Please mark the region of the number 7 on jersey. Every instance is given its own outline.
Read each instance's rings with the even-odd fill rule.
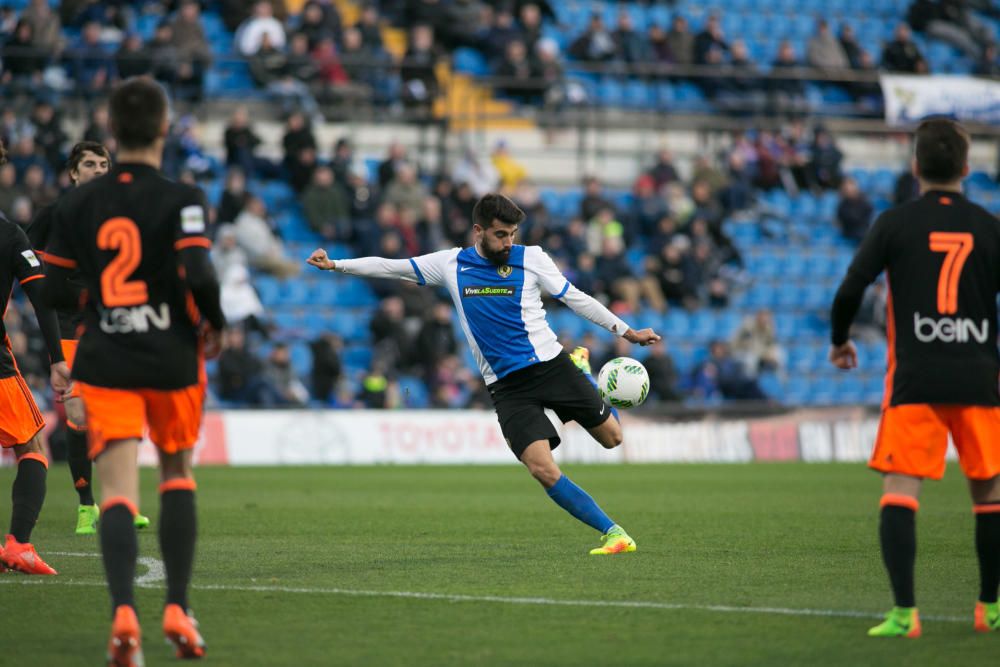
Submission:
[[[946,253],[939,276],[937,291],[937,308],[939,313],[945,315],[952,315],[958,312],[958,290],[961,273],[974,245],[974,238],[971,233],[963,232],[931,232],[929,238],[930,251]]]

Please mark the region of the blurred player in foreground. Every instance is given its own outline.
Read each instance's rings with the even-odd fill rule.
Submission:
[[[622,443],[622,432],[616,410],[603,402],[590,373],[587,349],[578,347],[573,358],[565,353],[546,321],[541,299],[542,291],[564,302],[578,314],[635,344],[646,345],[661,339],[650,329],[635,331],[596,300],[572,286],[541,247],[514,245],[514,237],[525,214],[507,197],[489,193],[476,204],[473,213],[475,245],[464,249],[455,248],[409,259],[393,260],[374,257],[349,260],[330,260],[325,250],[317,249],[306,261],[317,268],[373,278],[395,278],[427,285],[446,287],[458,312],[461,324],[490,392],[504,437],[512,451],[559,506],[602,534],[602,545],[589,553],[596,555],[636,551],[635,541],[609,517],[585,491],[560,472],[551,452],[561,440],[544,410],[552,408],[563,422],[577,421],[605,448],[614,448]]]
[[[76,388],[64,398],[67,450],[67,457],[73,483],[79,498],[75,533],[79,535],[96,535],[96,524],[99,514],[99,509],[94,500],[92,486],[92,464],[88,456],[85,418],[83,404]],[[110,153],[100,142],[82,141],[72,147],[67,163],[69,176],[75,187],[79,186],[105,174],[110,168]],[[76,290],[77,306],[57,309],[63,354],[71,369],[78,342],[78,331],[82,324],[83,312],[79,305],[82,288],[78,277],[74,276],[70,282]],[[44,262],[51,229],[52,212],[55,203],[40,209],[27,230],[29,240],[39,256]],[[149,527],[149,519],[138,513],[135,518],[137,528]]]
[[[161,471],[159,537],[166,573],[167,591],[162,630],[181,658],[199,658],[206,648],[186,605],[196,538],[195,484],[191,458],[202,420],[205,386],[203,354],[216,355],[224,320],[219,302],[219,287],[209,256],[210,243],[206,236],[206,202],[199,188],[169,181],[159,173],[164,141],[169,127],[167,98],[162,88],[150,78],[132,78],[114,89],[110,99],[111,129],[119,145],[118,162],[107,175],[66,193],[53,210],[53,232],[47,249],[51,280],[46,292],[53,306],[70,306],[75,292],[69,283],[76,270],[88,294],[84,329],[72,371],[85,405],[90,445],[100,481],[102,503],[99,533],[114,617],[108,649],[109,665],[142,665],[141,635],[133,588],[138,547],[134,518],[139,495],[137,452],[144,430],[159,450]]]
[[[30,535],[36,523],[45,498],[48,462],[39,436],[45,423],[28,387],[18,369],[2,319],[0,319],[0,335],[4,343],[0,350],[0,446],[13,449],[17,462],[17,473],[13,483],[10,531],[0,549],[0,572],[8,568],[28,574],[53,575],[57,572],[43,561],[30,542]],[[35,255],[23,230],[0,213],[0,317],[6,311],[14,280],[18,281],[31,302],[50,356],[53,389],[61,394],[69,386],[69,370],[63,358],[56,314],[43,301],[41,283],[45,278],[41,262]],[[0,165],[6,161],[6,152],[0,141]]]
[[[880,526],[881,550],[896,603],[884,622],[870,629],[868,635],[918,638],[922,632],[913,590],[916,543],[915,517],[923,478],[940,479],[945,471],[945,456],[950,432],[969,485],[975,516],[975,542],[980,572],[980,593],[974,609],[974,628],[982,632],[1000,629],[998,586],[1000,579],[1000,365],[997,346],[997,294],[1000,289],[1000,221],[962,195],[962,181],[968,174],[969,135],[958,123],[943,119],[924,121],[916,131],[913,170],[920,183],[921,198],[883,213],[867,234],[838,291],[832,307],[832,363],[843,370],[857,366],[857,353],[848,331],[866,288],[885,269],[889,286],[887,329],[889,357],[881,423],[869,466],[884,474]]]

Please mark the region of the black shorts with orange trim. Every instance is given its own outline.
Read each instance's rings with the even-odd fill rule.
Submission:
[[[19,372],[12,376],[0,379],[0,446],[7,448],[27,443],[45,427],[45,421],[33,398],[30,389]]]
[[[941,479],[944,475],[949,433],[954,441],[963,473],[970,479],[984,480],[1000,475],[1000,411],[999,407],[928,404],[905,404],[886,408],[883,412],[873,453],[869,462],[870,467],[881,472],[899,474],[922,478]]]

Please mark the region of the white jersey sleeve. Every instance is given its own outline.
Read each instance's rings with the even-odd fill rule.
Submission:
[[[458,250],[453,249],[428,254],[408,259],[389,259],[378,257],[368,257],[335,261],[336,270],[343,273],[371,278],[382,278],[406,280],[421,285],[443,285],[446,266],[449,260]]]
[[[525,269],[535,274],[538,278],[540,284],[551,296],[562,301],[577,314],[618,336],[623,336],[629,328],[628,324],[615,315],[595,299],[576,288],[560,271],[550,256],[537,246],[528,246],[525,250]]]

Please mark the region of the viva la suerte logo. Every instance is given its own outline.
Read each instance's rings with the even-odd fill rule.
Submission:
[[[514,296],[515,292],[515,288],[511,287],[477,286],[467,286],[463,288],[463,297],[470,297],[493,296]]]

